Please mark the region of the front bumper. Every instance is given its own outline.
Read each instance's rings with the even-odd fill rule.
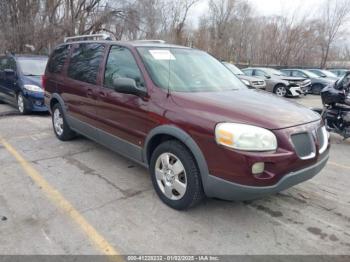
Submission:
[[[299,86],[290,86],[288,92],[289,90],[290,95],[295,96],[293,97],[298,96],[299,96],[305,93],[304,92]]]
[[[210,175],[208,177],[206,183],[206,189],[205,191],[207,196],[226,200],[239,201],[258,199],[268,195],[274,194],[289,188],[300,183],[312,178],[322,170],[325,166],[329,158],[329,151],[327,151],[319,161],[313,165],[297,171],[287,174],[280,179],[279,182],[274,185],[261,187],[249,186],[233,183],[229,181]]]
[[[47,112],[48,110],[44,102],[44,96],[42,93],[28,92],[28,90],[24,95],[25,100],[26,98],[26,109],[31,111],[38,112]]]

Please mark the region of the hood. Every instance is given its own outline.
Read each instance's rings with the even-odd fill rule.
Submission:
[[[29,84],[39,86],[41,88],[42,88],[41,81],[41,76],[26,76],[22,75],[21,78],[23,84]]]
[[[174,101],[179,107],[183,108],[185,114],[191,114],[200,119],[204,119],[211,122],[214,125],[220,122],[230,122],[248,124],[257,126],[272,130],[286,128],[304,124],[319,120],[320,116],[304,106],[298,104],[276,96],[267,92],[258,90],[242,89],[244,90],[213,92],[183,93],[177,92],[172,94]]]

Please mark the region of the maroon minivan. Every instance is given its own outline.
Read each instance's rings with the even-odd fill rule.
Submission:
[[[186,209],[200,202],[205,196],[231,200],[251,200],[281,191],[311,178],[321,171],[329,157],[329,136],[318,114],[302,106],[259,90],[250,90],[220,62],[205,52],[185,47],[155,42],[77,41],[62,44],[54,50],[49,60],[43,82],[45,93],[45,102],[51,112],[54,131],[59,140],[66,141],[72,139],[79,133],[149,168],[154,188],[163,202],[175,209]]]

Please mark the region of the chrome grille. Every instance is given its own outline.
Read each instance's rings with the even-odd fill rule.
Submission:
[[[300,133],[291,135],[291,139],[297,154],[301,159],[310,159],[314,157],[315,157],[315,146],[314,142],[310,133],[304,132],[305,133]]]

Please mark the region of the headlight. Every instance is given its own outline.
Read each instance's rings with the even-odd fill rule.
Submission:
[[[24,85],[24,89],[27,89],[25,90],[33,92],[37,92],[41,93],[44,92],[43,89],[38,86],[34,85],[26,85],[28,84]]]
[[[275,135],[270,131],[266,129],[254,126],[242,124],[228,123],[221,123],[216,126],[215,132],[216,142],[221,145],[231,148],[239,150],[248,151],[273,151],[277,149],[277,140]]]
[[[251,86],[250,82],[248,80],[242,79],[240,80],[247,86]]]

